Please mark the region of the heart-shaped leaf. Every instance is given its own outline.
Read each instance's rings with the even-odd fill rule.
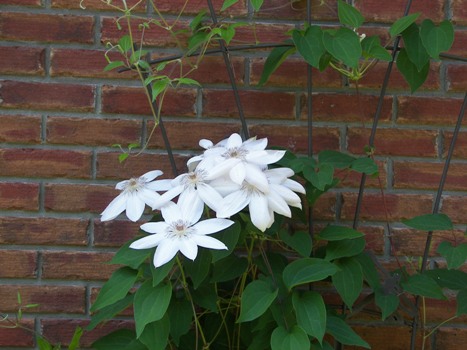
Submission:
[[[420,29],[420,36],[423,44],[426,50],[431,57],[435,59],[439,59],[439,53],[445,51],[449,50],[454,40],[454,30],[451,22],[446,20],[442,22],[437,26],[429,19],[425,19],[422,23]]]
[[[346,65],[352,68],[356,68],[358,66],[359,60],[362,54],[362,50],[359,36],[353,31],[347,28],[341,28],[332,36],[329,31],[324,32],[323,37],[323,42],[326,49],[336,60],[341,61]]]

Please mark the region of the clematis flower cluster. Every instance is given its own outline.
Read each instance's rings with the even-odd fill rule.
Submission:
[[[227,249],[224,243],[210,236],[229,227],[234,223],[230,218],[247,207],[253,225],[263,232],[273,224],[275,213],[291,218],[291,207],[301,208],[301,200],[297,193],[305,193],[303,185],[289,178],[294,175],[293,169],[282,167],[268,168],[284,156],[285,151],[267,149],[267,138],[257,139],[252,137],[244,142],[238,133],[232,135],[216,144],[206,139],[200,141],[200,146],[205,149],[202,155],[191,158],[187,164],[189,172],[178,176],[172,180],[155,180],[163,173],[157,170],[149,172],[140,177],[120,182],[116,186],[121,192],[102,213],[101,221],[114,219],[124,211],[130,220],[136,221],[141,218],[146,205],[161,212],[164,222],[150,222],[142,225],[141,229],[151,234],[132,243],[130,247],[136,249],[145,249],[157,247],[154,257],[154,265],[158,267],[168,262],[179,252],[191,260],[196,258],[199,246],[211,249]],[[216,218],[200,221],[206,206],[216,213]]]

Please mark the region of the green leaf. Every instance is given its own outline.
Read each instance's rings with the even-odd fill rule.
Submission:
[[[265,0],[251,0],[251,3],[253,7],[254,11],[258,12],[260,9],[264,1]]]
[[[227,246],[228,250],[211,250],[212,262],[214,263],[230,255],[234,250],[238,242],[240,235],[241,231],[241,227],[240,223],[236,221],[233,225],[230,226],[226,229],[216,234],[216,239],[220,240]]]
[[[360,40],[358,35],[353,31],[347,28],[341,28],[334,34],[336,35],[331,35],[328,31],[324,32],[323,37],[323,42],[326,49],[336,60],[341,61],[346,65],[352,68],[356,68],[358,66],[359,60],[362,54],[362,50]]]
[[[149,350],[165,350],[167,346],[170,329],[170,322],[169,317],[166,313],[163,318],[157,321],[149,323],[145,328],[139,339],[147,348]]]
[[[318,155],[318,159],[320,164],[330,164],[335,168],[342,169],[350,167],[352,163],[356,158],[347,154],[338,151],[330,150],[322,150]]]
[[[241,296],[241,304],[240,315],[237,321],[238,323],[254,320],[263,314],[269,307],[278,295],[278,289],[272,291],[269,283],[261,280],[255,280],[247,285]]]
[[[353,29],[359,28],[364,22],[364,18],[358,10],[354,7],[346,3],[341,0],[338,0],[338,16],[340,23],[348,26]]]
[[[275,329],[272,333],[271,338],[271,350],[310,350],[310,342],[308,337],[304,330],[299,327],[295,325],[288,332],[284,327],[280,326]]]
[[[37,336],[37,345],[38,345],[40,350],[53,350],[53,348],[51,344],[46,340],[43,338],[39,336]]]
[[[366,157],[361,157],[363,158],[358,158],[353,161],[350,168],[355,171],[369,175],[372,175],[378,172],[378,167],[374,160],[372,158]]]
[[[428,270],[423,273],[426,274],[435,280],[441,288],[448,288],[454,290],[458,290],[467,289],[467,273],[463,271],[458,270],[438,269],[434,269],[432,270]]]
[[[199,286],[207,276],[210,270],[211,260],[211,255],[209,250],[205,249],[200,249],[196,258],[194,262],[188,259],[184,259],[183,263],[187,274],[191,279],[193,283],[193,286],[196,290]]]
[[[96,313],[92,315],[91,321],[86,328],[87,331],[94,329],[97,325],[104,321],[112,318],[120,312],[124,310],[132,304],[134,299],[134,294],[130,294],[118,301],[101,309]]]
[[[364,38],[361,42],[363,54],[364,58],[372,58],[385,61],[391,61],[392,57],[387,50],[381,45],[379,36],[370,36]]]
[[[326,248],[326,254],[325,259],[329,261],[340,258],[347,257],[351,257],[359,254],[364,251],[365,245],[365,238],[356,238],[354,239],[349,239],[334,241],[329,242]]]
[[[201,10],[190,23],[189,26],[193,33],[194,32],[195,32],[201,24],[206,14],[207,10]]]
[[[397,59],[397,66],[399,70],[410,87],[412,93],[416,91],[425,81],[428,75],[430,65],[428,61],[425,66],[419,71],[416,66],[409,58],[405,49],[403,47],[398,54]]]
[[[161,266],[156,268],[151,262],[150,266],[151,270],[153,279],[152,280],[153,287],[157,286],[160,282],[161,283],[172,269],[175,261],[175,259],[172,259],[172,260],[165,264]]]
[[[123,66],[124,66],[124,62],[122,61],[114,61],[105,66],[103,70],[105,71],[109,71],[116,68]]]
[[[127,349],[136,350],[147,350],[146,346],[143,345],[140,341],[136,339],[136,335],[133,330],[125,329],[120,329],[105,336],[99,339],[92,344],[92,348],[96,350],[129,350]]]
[[[239,1],[237,0],[225,0],[223,3],[221,10],[222,11],[223,11],[230,7]]]
[[[305,178],[310,181],[313,186],[322,191],[333,182],[334,169],[332,165],[327,163],[323,164],[320,164],[318,168],[313,168],[309,167],[305,168],[303,173]]]
[[[77,326],[74,333],[71,341],[68,347],[68,350],[76,350],[80,345],[80,340],[83,334],[83,330],[81,327]]]
[[[446,20],[440,23],[438,27],[429,19],[425,19],[422,23],[420,29],[420,36],[423,44],[429,55],[433,58],[439,60],[439,53],[444,51],[448,51],[451,47],[454,40],[454,30],[453,26],[450,21]]]
[[[301,295],[297,292],[293,294],[293,298],[292,300],[297,319],[297,324],[309,335],[316,338],[321,345],[326,329],[326,318],[327,318],[325,305],[322,297],[319,293],[312,291],[306,291]]]
[[[333,316],[329,316],[327,319],[327,332],[333,336],[337,341],[345,345],[353,345],[362,347],[370,349],[369,344],[365,341],[348,325],[341,319],[337,317]]]
[[[459,291],[456,297],[457,305],[456,316],[460,316],[464,314],[467,314],[467,289],[465,289],[460,291]]]
[[[214,264],[211,282],[221,282],[228,281],[237,277],[241,275],[245,272],[248,267],[248,262],[246,258],[241,258],[231,255],[219,261]]]
[[[180,337],[185,334],[190,330],[193,316],[193,312],[191,304],[188,300],[178,300],[171,303],[169,307],[168,314],[170,318],[170,335],[176,346],[180,345],[179,344]]]
[[[175,79],[179,84],[188,85],[192,85],[201,86],[199,82],[193,79],[187,78],[178,78],[180,79]]]
[[[359,238],[364,236],[364,234],[356,230],[343,226],[329,225],[321,231],[318,236],[321,239],[329,241],[336,241],[346,239],[352,239]]]
[[[217,303],[218,297],[215,288],[214,284],[207,284],[205,283],[195,290],[189,290],[196,305],[197,305],[213,312],[217,312]]]
[[[291,263],[283,270],[283,279],[284,283],[289,290],[293,287],[299,285],[322,280],[336,273],[338,270],[337,266],[325,260],[316,258],[302,258]]]
[[[232,40],[235,35],[235,27],[232,25],[228,25],[228,26],[221,28],[220,29],[220,34],[221,38],[225,41],[227,45],[229,45],[231,40]]]
[[[394,37],[400,34],[412,24],[413,24],[420,15],[420,13],[415,13],[401,18],[397,20],[397,21],[393,23],[389,30],[391,37]]]
[[[375,302],[377,306],[381,309],[382,315],[382,320],[384,320],[389,316],[393,314],[397,309],[399,305],[399,298],[397,295],[393,294],[385,294],[380,290],[375,290]]]
[[[312,247],[312,241],[309,233],[304,231],[297,231],[290,235],[286,230],[279,230],[279,238],[290,247],[300,254],[301,256],[305,257],[309,257],[311,253]]]
[[[159,95],[170,86],[171,82],[169,78],[163,78],[165,79],[156,80],[153,84],[152,82],[151,87],[152,101],[154,101],[157,97]]]
[[[373,290],[375,290],[380,287],[380,277],[378,272],[376,269],[375,264],[372,259],[366,251],[365,251],[353,257],[358,260],[362,268],[364,279]]]
[[[421,72],[423,68],[424,69],[430,58],[422,42],[420,35],[418,26],[415,24],[410,25],[402,34],[403,40],[404,38],[405,49],[410,60],[417,67],[417,71]]]
[[[339,267],[340,271],[336,272],[332,277],[332,281],[337,291],[346,305],[351,309],[354,303],[360,294],[362,290],[363,286],[363,274],[362,269],[359,263],[356,259],[350,258],[345,258],[340,260],[335,264]]]
[[[309,27],[304,31],[296,30],[292,31],[292,37],[295,45],[300,55],[304,58],[307,63],[316,68],[319,68],[319,63],[322,56],[326,50],[324,46],[323,39],[323,31],[319,26],[313,25]]]
[[[121,51],[121,53],[125,53],[131,50],[132,48],[132,43],[131,39],[129,35],[125,35],[121,37],[118,42],[118,46],[120,47]]]
[[[285,46],[287,47],[277,47],[271,50],[269,55],[266,60],[258,85],[263,86],[267,82],[269,78],[272,74],[284,61],[288,56],[296,52],[296,47],[291,47]]]
[[[113,257],[110,262],[110,264],[126,265],[136,270],[140,267],[140,266],[149,256],[154,250],[152,249],[143,249],[139,250],[130,248],[129,247],[133,242],[135,240],[131,240],[123,245],[117,252]]]
[[[310,350],[334,350],[334,347],[330,345],[327,341],[325,341],[321,344],[312,343],[311,346]]]
[[[122,267],[114,272],[109,279],[103,286],[96,300],[92,306],[90,311],[95,311],[112,304],[119,300],[123,299],[125,297],[136,281],[138,272],[128,267]]]
[[[443,214],[428,214],[401,221],[406,225],[415,229],[427,231],[446,230],[452,230],[453,226],[452,222],[447,215]]]
[[[442,291],[441,287],[436,283],[434,279],[424,274],[416,274],[409,277],[406,281],[402,281],[401,285],[406,292],[416,295],[437,299],[446,299]]]
[[[464,264],[467,258],[467,243],[463,243],[455,247],[453,247],[448,241],[444,241],[437,247],[437,252],[446,259],[448,269],[454,269],[458,268]]]
[[[144,282],[135,294],[134,307],[134,314],[137,336],[139,338],[147,324],[151,323],[151,322],[160,320],[165,314],[171,299],[172,289],[170,285],[159,285],[155,287],[152,286],[152,280]]]

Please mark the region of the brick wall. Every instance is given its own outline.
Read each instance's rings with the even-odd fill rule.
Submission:
[[[105,43],[116,41],[121,34],[114,25],[117,14],[97,0],[84,1],[87,10],[80,9],[78,0],[0,0],[0,312],[15,312],[17,290],[25,303],[40,303],[26,314],[24,324],[65,345],[69,341],[76,325],[85,325],[89,317],[90,304],[99,288],[115,267],[102,263],[110,259],[115,249],[135,233],[138,225],[123,220],[101,224],[98,215],[115,195],[114,182],[155,169],[162,169],[168,178],[172,175],[159,130],[152,137],[145,152],[120,164],[118,160],[119,153],[111,144],[145,143],[153,125],[143,91],[132,73],[103,72]],[[403,229],[400,220],[431,211],[445,156],[467,84],[467,64],[449,60],[433,64],[426,84],[412,96],[398,71],[393,73],[376,138],[376,154],[385,196],[384,206],[377,179],[370,179],[362,207],[362,228],[368,235],[369,246],[390,265],[394,256],[419,256],[423,250],[424,236]],[[262,90],[256,87],[268,51],[231,53],[236,78],[251,134],[269,138],[269,144],[306,152],[305,64],[296,58],[287,59]],[[169,137],[181,171],[187,156],[198,151],[197,141],[203,137],[217,141],[240,128],[222,57],[208,57],[192,77],[203,84],[203,88],[185,88],[168,94],[162,111]],[[314,150],[335,149],[363,155],[386,66],[381,62],[360,83],[360,96],[334,72],[314,73]],[[240,0],[229,13],[245,20],[257,19],[258,39],[262,42],[282,41],[285,32],[305,19],[304,1],[266,0],[262,12],[253,16],[244,0]],[[441,210],[452,217],[458,230],[442,237],[460,242],[467,223],[467,132],[462,130],[445,188]],[[414,0],[413,9],[434,20],[452,19],[456,26],[456,37],[451,53],[467,57],[467,0]],[[314,210],[317,221],[336,220],[344,223],[352,220],[359,178],[349,176],[338,190],[325,196]],[[399,325],[378,326],[379,321],[362,319],[357,329],[376,349],[407,349],[410,328]],[[355,4],[371,22],[366,25],[368,32],[377,32],[402,15],[406,0],[354,0]],[[432,349],[458,349],[467,342],[467,321],[465,317],[439,328]],[[0,328],[0,347],[35,348],[33,336],[24,330]],[[173,41],[161,31],[149,30],[145,40],[161,54],[173,53]],[[313,20],[328,24],[336,21],[336,1],[330,0],[323,7],[313,0]],[[454,303],[428,305],[428,320],[437,323],[456,312]],[[123,317],[83,336],[83,347],[114,328],[129,327],[129,320]],[[161,11],[169,16],[177,12],[184,0],[159,1]],[[191,0],[186,13],[193,14],[206,5],[204,0]],[[251,43],[254,38],[250,29],[240,28],[237,39]],[[135,10],[142,14],[149,13],[145,0]],[[394,251],[390,248],[386,215],[389,219]],[[388,344],[388,334],[398,342]],[[215,0],[219,9],[223,0]]]

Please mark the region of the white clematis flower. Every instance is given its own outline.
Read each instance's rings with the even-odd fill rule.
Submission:
[[[165,191],[170,189],[170,180],[160,180],[152,181],[157,177],[163,174],[161,170],[154,170],[146,173],[138,178],[133,178],[117,183],[115,188],[122,191],[106,208],[101,214],[101,221],[106,221],[114,219],[125,210],[127,216],[131,221],[135,221],[139,220],[143,213],[145,208],[145,204],[152,206],[153,202],[157,200],[160,196],[156,191]]]
[[[233,224],[232,220],[217,218],[209,219],[198,222],[202,214],[190,209],[190,202],[185,202],[180,205],[170,202],[161,209],[164,222],[150,222],[142,225],[140,229],[153,234],[140,239],[131,244],[129,248],[138,249],[145,249],[152,248],[157,246],[153,262],[155,267],[159,267],[168,262],[180,251],[183,255],[192,260],[196,258],[198,251],[198,246],[217,250],[222,249],[228,249],[225,244],[209,235],[227,228]]]

